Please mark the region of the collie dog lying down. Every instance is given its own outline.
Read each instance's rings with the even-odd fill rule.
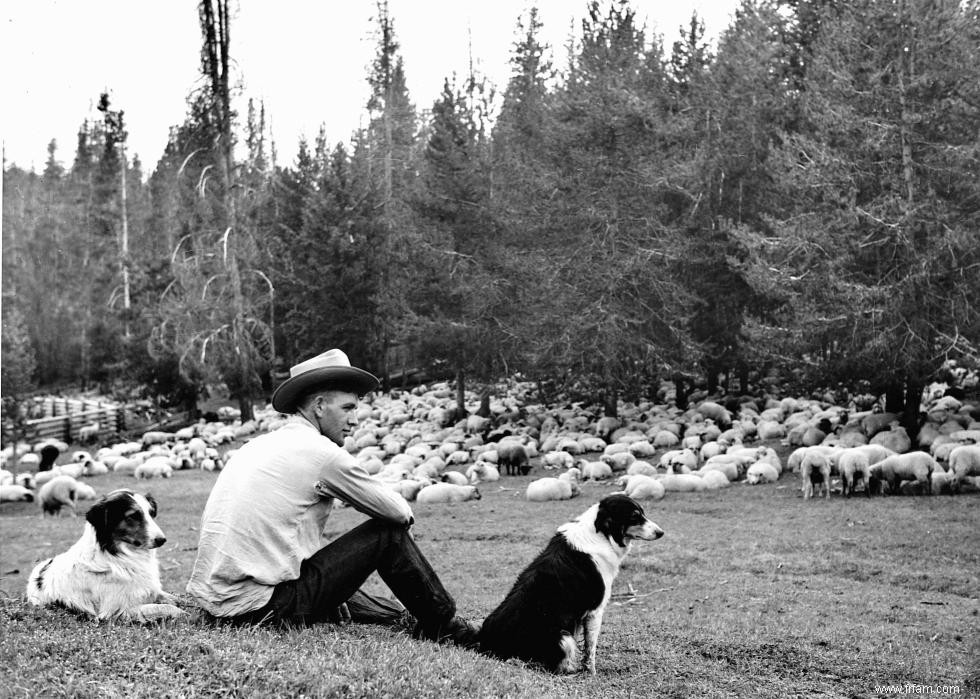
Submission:
[[[141,495],[125,488],[107,493],[88,510],[83,535],[69,550],[37,564],[29,576],[26,593],[28,601],[35,606],[58,605],[87,614],[98,620],[114,619],[144,622],[183,616],[187,613],[173,604],[174,598],[162,590],[155,550],[167,540],[154,520],[157,510],[153,497]]]
[[[554,672],[574,672],[579,669],[578,634],[584,629],[583,667],[595,675],[596,649],[605,609],[609,601],[613,582],[633,539],[654,540],[665,533],[646,516],[637,502],[622,494],[614,494],[604,498],[573,521],[561,526],[546,547],[519,576],[504,600],[484,621],[480,634],[480,650],[503,659],[514,657],[537,663]]]

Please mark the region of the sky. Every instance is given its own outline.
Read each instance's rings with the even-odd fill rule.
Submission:
[[[195,0],[24,0],[4,3],[0,48],[3,68],[0,80],[5,106],[0,115],[5,167],[15,164],[26,169],[43,170],[49,141],[57,140],[57,159],[68,167],[73,159],[77,130],[85,119],[99,117],[95,107],[100,93],[108,91],[114,109],[124,109],[129,155],[138,154],[148,175],[163,152],[170,127],[184,122],[187,95],[199,84],[200,31]],[[323,125],[329,143],[347,142],[366,116],[368,68],[375,54],[376,0],[232,0],[231,52],[245,96],[264,101],[280,164],[293,164],[301,136],[312,142]],[[573,28],[576,34],[588,2],[581,0],[387,0],[412,100],[419,110],[430,108],[448,76],[467,74],[471,55],[475,67],[502,91],[506,85],[518,18],[533,4],[539,8],[543,41],[551,46],[555,67],[566,65],[565,45]],[[632,0],[631,5],[650,33],[661,35],[667,50],[695,9],[704,20],[708,36],[715,37],[728,26],[739,0]]]

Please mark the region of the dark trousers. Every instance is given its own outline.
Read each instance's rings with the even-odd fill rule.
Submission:
[[[358,589],[375,570],[396,597],[424,628],[437,628],[455,615],[455,603],[418,547],[407,527],[371,518],[333,541],[302,563],[299,578],[277,585],[269,602],[262,608],[234,618],[235,623],[280,623],[301,625],[338,620],[337,609],[346,602],[352,620],[367,623],[394,624],[404,617],[402,607],[392,600],[368,594]]]

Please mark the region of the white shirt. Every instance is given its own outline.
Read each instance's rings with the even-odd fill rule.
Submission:
[[[413,522],[412,510],[402,497],[371,477],[349,453],[323,436],[303,416],[293,416],[279,429],[255,438],[239,449],[220,473],[203,511],[197,557],[186,590],[209,612],[216,616],[233,616],[252,611],[267,604],[277,584],[299,577],[301,563],[325,545],[324,530],[336,497],[369,516],[402,524]]]

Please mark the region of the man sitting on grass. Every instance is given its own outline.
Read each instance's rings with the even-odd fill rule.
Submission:
[[[343,447],[345,438],[355,427],[358,397],[379,387],[377,377],[351,365],[345,353],[335,348],[291,368],[290,377],[273,392],[273,408],[291,416],[282,427],[249,441],[234,454],[218,477],[203,511],[198,552],[187,590],[211,616],[240,623],[306,624],[341,620],[398,625],[414,616],[413,636],[471,647],[477,645],[477,629],[456,615],[455,603],[418,547],[409,529],[414,520],[407,501],[372,478]],[[336,497],[371,518],[328,544],[323,532]],[[409,613],[395,601],[367,594],[359,588],[375,570]]]

